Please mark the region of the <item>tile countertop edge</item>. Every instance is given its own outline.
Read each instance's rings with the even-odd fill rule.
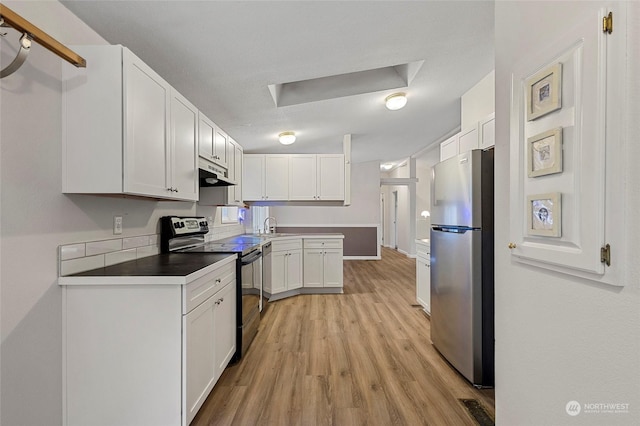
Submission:
[[[129,275],[115,276],[66,276],[58,277],[58,285],[63,286],[86,285],[185,285],[231,262],[235,262],[237,255],[230,255],[224,259],[211,264],[192,273],[184,276],[133,276]]]

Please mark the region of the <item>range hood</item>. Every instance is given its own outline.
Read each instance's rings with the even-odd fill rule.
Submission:
[[[199,179],[200,187],[209,187],[226,186],[235,185],[235,182],[228,179],[226,171],[210,161],[199,156]]]

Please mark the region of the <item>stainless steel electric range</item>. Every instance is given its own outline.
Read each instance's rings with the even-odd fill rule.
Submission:
[[[212,242],[205,242],[205,236],[209,231],[207,220],[202,217],[187,217],[167,216],[161,218],[161,253],[236,253],[238,257],[236,264],[237,299],[236,322],[237,327],[236,338],[236,353],[233,360],[238,361],[244,354],[257,333],[261,314],[266,302],[263,296],[262,279],[262,263],[261,238],[242,235]]]

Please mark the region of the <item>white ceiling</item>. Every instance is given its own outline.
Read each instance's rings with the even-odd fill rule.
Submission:
[[[127,46],[243,146],[246,152],[283,153],[341,152],[343,135],[352,134],[352,162],[401,160],[437,141],[460,125],[460,96],[494,68],[494,6],[492,1],[339,1],[182,1],[62,1],[68,8],[111,43]],[[386,90],[276,108],[268,85],[325,77],[398,65],[423,60],[424,64],[406,89],[409,104],[400,111],[389,111],[384,106],[384,97],[399,90]],[[299,138],[295,144],[286,147],[277,143],[277,133],[294,130]]]

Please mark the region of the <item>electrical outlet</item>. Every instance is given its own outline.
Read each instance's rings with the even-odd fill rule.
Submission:
[[[114,226],[113,231],[114,235],[117,235],[122,234],[123,228],[123,220],[122,216],[114,216]]]

